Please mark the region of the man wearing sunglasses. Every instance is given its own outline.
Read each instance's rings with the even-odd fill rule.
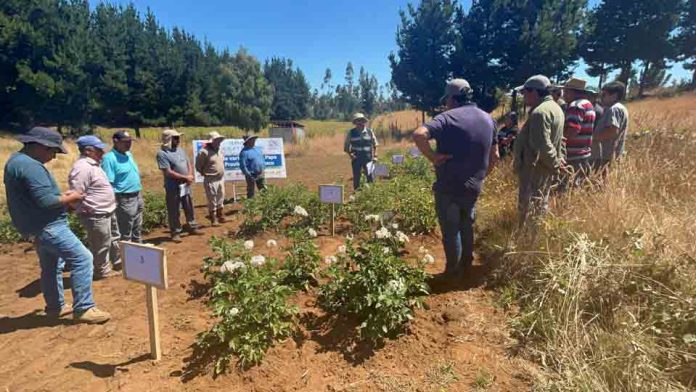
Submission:
[[[525,227],[530,219],[534,222],[545,215],[548,209],[548,201],[553,179],[559,175],[564,165],[562,142],[565,118],[562,109],[553,99],[550,93],[551,84],[548,78],[542,75],[537,75],[529,78],[521,89],[526,105],[531,108],[528,119],[518,137],[514,147],[514,154],[515,158],[514,167],[519,179],[518,214],[520,228]]]

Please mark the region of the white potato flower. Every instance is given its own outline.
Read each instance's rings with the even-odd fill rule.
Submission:
[[[376,231],[375,234],[378,239],[382,239],[391,238],[391,232],[385,227],[383,227]]]
[[[256,255],[251,258],[251,264],[256,267],[260,267],[264,265],[266,261],[265,257],[262,255]]]
[[[313,238],[317,237],[318,235],[317,231],[315,229],[311,228],[309,228],[308,231],[309,236]]]
[[[303,217],[308,217],[309,215],[307,211],[302,207],[298,205],[299,206],[295,206],[293,213],[296,215]]]
[[[269,248],[273,248],[278,246],[277,241],[273,239],[269,239],[266,243],[266,246]]]
[[[396,237],[399,242],[403,243],[407,243],[410,241],[408,236],[404,233],[400,231],[397,231],[396,233]]]
[[[346,245],[339,245],[337,249],[337,253],[341,254],[345,254],[347,252],[347,248]]]
[[[383,254],[387,255],[388,254],[392,251],[391,250],[389,247],[383,247]]]
[[[328,265],[332,264],[337,262],[337,257],[332,255],[333,256],[326,256],[324,259],[324,263]]]
[[[435,262],[435,258],[431,255],[429,254],[425,254],[423,258],[423,262],[426,264],[432,264]]]
[[[246,265],[241,261],[237,260],[233,261],[234,260],[227,260],[220,268],[220,272],[223,273],[233,273],[238,270],[246,267]]]
[[[426,249],[424,246],[420,246],[418,251],[420,254],[424,254],[428,253],[427,247]]]
[[[380,216],[375,214],[370,214],[365,216],[365,221],[370,222],[370,221],[379,222],[380,220]]]
[[[390,226],[395,230],[397,230],[399,227],[400,226],[396,223],[394,223]]]
[[[243,245],[246,250],[249,251],[253,249],[254,248],[254,244],[253,240],[246,240]]]
[[[348,199],[350,201],[348,202],[352,202],[355,201],[355,197],[354,195],[350,195]]]
[[[229,314],[232,316],[235,316],[239,314],[239,309],[235,307],[234,307],[229,310]]]

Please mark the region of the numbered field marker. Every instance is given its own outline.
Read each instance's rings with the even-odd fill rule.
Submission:
[[[120,241],[121,258],[123,263],[123,275],[125,279],[145,284],[146,290],[146,301],[148,317],[151,357],[155,360],[160,360],[162,356],[159,331],[158,311],[157,300],[157,288],[162,289],[167,289],[167,267],[165,249],[157,247],[125,241]]]
[[[335,204],[344,204],[344,189],[343,185],[319,185],[319,198],[322,203],[326,203],[331,205],[331,220],[330,224],[331,234],[333,237],[335,234]]]
[[[414,146],[409,149],[409,155],[412,157],[418,157],[422,155],[420,150],[416,147]]]
[[[397,155],[393,155],[392,158],[392,163],[395,164],[403,164],[405,160],[405,156],[401,154]]]
[[[377,177],[389,177],[389,169],[387,165],[385,164],[380,163],[376,163],[374,166],[374,176]]]

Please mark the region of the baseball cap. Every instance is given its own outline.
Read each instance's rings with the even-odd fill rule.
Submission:
[[[25,144],[30,143],[37,143],[49,147],[59,149],[61,153],[66,154],[67,152],[62,144],[63,138],[61,134],[56,131],[42,127],[34,127],[26,133],[19,136],[17,138],[20,142]]]
[[[124,140],[129,140],[132,138],[131,137],[128,131],[124,130],[120,130],[120,131],[115,132],[112,138],[114,140],[119,140],[117,141]]]
[[[460,78],[456,78],[448,81],[445,87],[444,94],[441,98],[441,101],[443,101],[449,96],[455,96],[464,94],[470,91],[471,87],[468,81],[464,79]]]
[[[552,85],[550,81],[546,76],[542,75],[536,75],[531,77],[524,83],[523,88],[538,90],[546,90],[551,89]]]
[[[82,136],[77,139],[77,144],[79,148],[89,147],[93,147],[104,150],[108,145],[101,141],[101,139],[94,135],[85,135],[87,136]]]

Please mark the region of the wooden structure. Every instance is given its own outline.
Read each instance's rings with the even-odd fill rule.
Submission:
[[[271,121],[271,125],[269,129],[269,138],[282,138],[285,144],[298,144],[302,143],[305,137],[305,126],[302,124],[295,121]]]

